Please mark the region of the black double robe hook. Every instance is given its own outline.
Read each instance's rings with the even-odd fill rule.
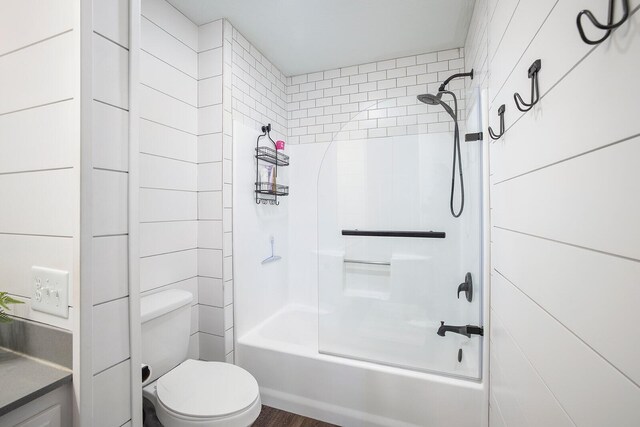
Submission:
[[[499,107],[498,112],[498,114],[500,118],[500,132],[497,136],[489,125],[488,129],[491,139],[495,140],[499,139],[504,133],[504,120],[505,104],[503,104]]]
[[[538,81],[538,73],[541,68],[541,60],[537,59],[530,67],[528,70],[528,76],[531,80],[531,99],[530,103],[524,102],[520,95],[518,93],[514,93],[514,98],[516,106],[520,111],[525,112],[529,111],[538,102],[540,97]]]
[[[614,16],[614,10],[615,0],[609,0],[608,19],[607,24],[602,24],[598,21],[590,10],[582,10],[577,16],[576,22],[580,36],[585,43],[591,45],[599,44],[608,38],[612,30],[620,26],[628,19],[629,13],[629,0],[622,0],[623,10],[623,15],[620,21],[616,23],[613,22]],[[606,31],[602,38],[595,40],[591,40],[586,37],[582,24],[582,16],[586,16],[596,28]]]

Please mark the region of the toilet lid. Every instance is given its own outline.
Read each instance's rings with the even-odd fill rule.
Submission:
[[[259,391],[257,382],[251,374],[239,367],[228,363],[187,360],[159,379],[157,383],[157,395],[162,404],[168,409],[185,416],[211,418],[229,415],[247,408],[258,398]]]

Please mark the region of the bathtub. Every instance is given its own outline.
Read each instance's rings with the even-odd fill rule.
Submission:
[[[316,308],[294,305],[288,305],[242,336],[238,337],[236,349],[236,362],[254,375],[258,382],[264,404],[342,426],[384,426],[477,427],[485,425],[483,405],[486,391],[481,381],[465,380],[318,353],[318,317]]]

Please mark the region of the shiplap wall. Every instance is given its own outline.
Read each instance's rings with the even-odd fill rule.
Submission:
[[[13,306],[12,312],[17,316],[72,330],[74,311],[73,302],[79,286],[79,245],[80,163],[79,72],[80,66],[78,1],[70,0],[44,4],[34,0],[21,1],[3,1],[0,16],[0,262],[0,290],[8,292],[26,303]],[[31,269],[34,265],[70,271],[69,296],[70,314],[67,320],[30,309],[31,283]]]
[[[93,425],[106,427],[121,426],[131,421],[131,356],[129,330],[128,235],[129,108],[129,0],[108,1],[93,1],[92,66],[92,121],[91,144],[93,174],[92,179],[92,217],[91,279],[93,304],[91,346],[93,382],[93,412],[91,417]]]
[[[140,103],[140,286],[142,295],[172,288],[186,289],[193,294],[190,351],[190,357],[198,358],[198,235],[198,159],[198,27],[164,0],[143,0],[141,11]]]
[[[578,5],[570,0],[528,2],[512,0],[477,0],[466,47],[467,61],[484,76],[474,82],[488,88],[491,126],[498,128],[497,108],[506,103],[505,136],[491,144],[492,270],[491,297],[491,370],[490,425],[495,426],[640,426],[640,345],[628,329],[640,321],[637,303],[640,299],[640,230],[638,226],[640,181],[636,164],[640,154],[640,125],[637,119],[640,87],[636,72],[640,63],[640,15],[637,1],[630,1],[635,14],[604,43],[594,47],[581,42],[574,22],[580,9],[589,9],[603,20],[607,13],[607,2],[587,0]],[[526,114],[517,111],[512,94],[518,91],[526,98],[529,93],[528,68],[535,59],[543,60],[539,78],[542,98],[537,106]]]
[[[225,322],[228,312],[232,313],[232,306],[225,307],[226,298],[230,297],[231,290],[225,287],[225,261],[224,244],[226,235],[223,224],[227,182],[224,178],[223,169],[229,161],[224,161],[223,150],[223,49],[223,20],[217,20],[199,27],[199,44],[198,63],[199,67],[198,96],[199,115],[198,152],[198,195],[199,199],[198,214],[198,245],[199,249],[198,268],[198,280],[200,296],[200,321],[199,346],[201,359],[224,361],[232,350],[227,348],[227,336],[233,336],[232,323]]]

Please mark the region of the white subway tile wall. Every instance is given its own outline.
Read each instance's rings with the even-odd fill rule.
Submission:
[[[449,131],[453,129],[452,119],[438,106],[430,106],[419,102],[415,96],[424,93],[437,93],[440,83],[450,75],[464,71],[464,56],[462,48],[423,54],[289,77],[287,79],[288,142],[293,144],[331,141],[339,131],[351,139],[380,137]],[[464,79],[455,79],[446,87],[457,95],[459,116],[464,117],[465,106]]]
[[[226,21],[225,32],[225,39],[231,49],[231,61],[232,71],[231,80],[233,120],[237,120],[249,127],[259,130],[261,126],[268,123],[272,123],[272,137],[286,139],[288,126],[287,121],[288,116],[287,93],[287,79],[284,74],[253,46],[238,30],[234,28]],[[227,38],[231,34],[231,39]]]

